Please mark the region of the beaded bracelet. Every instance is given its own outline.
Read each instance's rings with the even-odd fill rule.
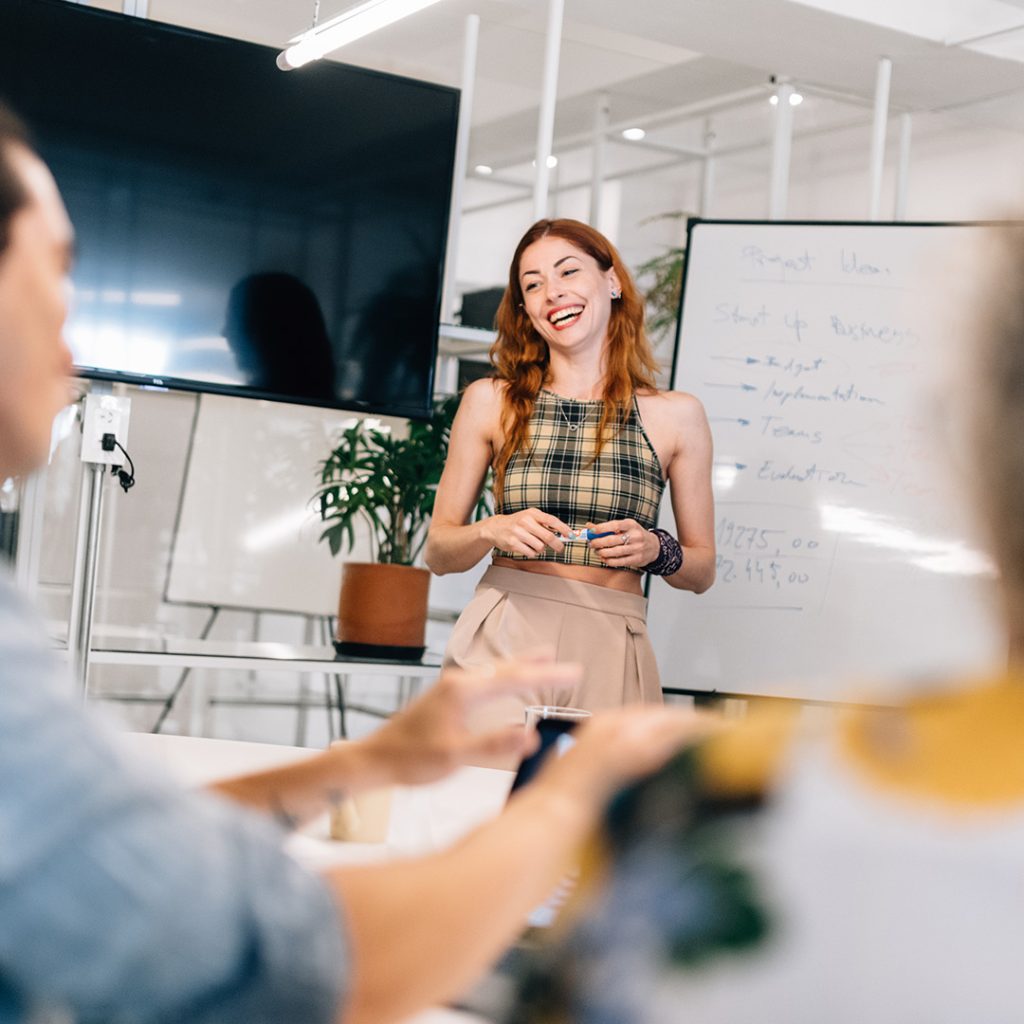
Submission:
[[[682,547],[676,539],[664,529],[656,528],[650,531],[658,538],[660,549],[658,557],[653,561],[641,567],[642,571],[648,572],[654,575],[665,576],[673,575],[682,567],[684,556]]]

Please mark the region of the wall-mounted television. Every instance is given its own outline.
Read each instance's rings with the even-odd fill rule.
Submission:
[[[278,70],[273,49],[54,0],[4,0],[0,5],[0,94],[25,118],[65,197],[77,233],[76,292],[67,333],[77,368],[88,377],[410,416],[426,416],[431,400],[456,134],[457,90],[323,60],[291,73]]]

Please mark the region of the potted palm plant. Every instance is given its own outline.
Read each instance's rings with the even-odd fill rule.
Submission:
[[[447,457],[450,432],[459,398],[455,396],[437,401],[427,421],[409,421],[407,436],[399,436],[375,421],[362,419],[342,431],[335,446],[322,463],[319,486],[313,499],[325,528],[320,537],[336,556],[344,547],[352,552],[360,525],[368,532],[373,562],[346,562],[343,567],[335,647],[346,656],[418,660],[424,652],[430,573],[415,564],[424,547],[438,483]],[[477,519],[488,511],[487,489],[475,509]]]
[[[673,349],[679,317],[682,282],[686,255],[685,244],[665,246],[663,251],[636,268],[637,279],[644,291],[647,311],[646,327],[657,357],[663,366],[667,378],[659,382],[669,388],[672,382],[667,379],[672,363]],[[684,211],[673,211],[645,219],[644,225],[660,221],[682,221],[684,226],[691,214]]]

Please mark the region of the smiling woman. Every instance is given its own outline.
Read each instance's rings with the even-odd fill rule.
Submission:
[[[605,237],[580,221],[564,220],[540,220],[525,233],[512,258],[508,284],[497,315],[498,338],[491,352],[494,377],[468,387],[453,428],[449,457],[438,491],[427,549],[427,563],[437,574],[465,571],[491,552],[492,563],[455,628],[445,657],[449,664],[476,665],[539,647],[554,647],[559,657],[585,664],[584,680],[572,692],[535,694],[536,701],[595,708],[662,699],[658,669],[646,632],[642,574],[662,575],[675,588],[701,593],[714,581],[713,511],[710,480],[711,437],[702,406],[692,395],[655,389],[655,363],[644,330],[644,302],[617,251]],[[489,467],[495,474],[496,515],[476,523],[467,522]],[[678,539],[657,527],[659,504],[668,483]],[[573,532],[590,527],[583,539]]]

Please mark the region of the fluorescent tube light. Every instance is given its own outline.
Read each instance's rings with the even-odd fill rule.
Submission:
[[[366,0],[360,4],[290,40],[290,44],[277,58],[277,66],[283,70],[290,70],[300,67],[371,33],[439,2],[439,0]]]

